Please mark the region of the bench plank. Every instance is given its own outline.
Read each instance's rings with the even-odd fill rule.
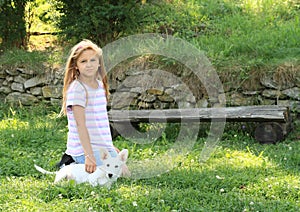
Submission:
[[[193,122],[197,122],[201,121],[205,122],[216,121],[241,122],[279,122],[284,123],[289,122],[290,118],[288,108],[283,106],[269,105],[264,105],[262,106],[249,106],[233,107],[211,108],[193,108],[183,109],[143,110],[111,110],[108,112],[109,120],[116,123],[127,122]]]

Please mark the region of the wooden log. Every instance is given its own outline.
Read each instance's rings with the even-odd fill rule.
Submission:
[[[282,124],[281,124],[274,122],[265,122],[258,124],[258,125],[255,130],[254,136],[256,140],[263,144],[274,144],[279,141],[283,140],[287,132],[284,128],[286,127]]]
[[[287,107],[273,105],[273,106],[265,105],[267,106],[247,106],[235,107],[213,108],[201,108],[179,109],[151,110],[112,110],[108,111],[109,119],[112,122],[118,123],[125,122],[169,122],[197,122],[202,121],[206,122],[215,121],[242,122],[280,122],[282,123],[289,122],[290,118],[290,114]]]
[[[60,33],[58,32],[29,32],[29,35],[32,36],[49,35],[57,35]]]
[[[213,121],[226,122],[260,122],[256,128],[254,133],[255,139],[261,143],[275,143],[283,139],[291,129],[291,122],[292,122],[289,108],[282,106],[273,105],[273,106],[268,105],[266,106],[246,106],[236,107],[214,108],[203,108],[181,109],[150,110],[110,110],[108,113],[110,121],[112,125],[112,132],[114,132],[116,136],[123,132],[127,132],[138,126],[138,123],[144,122],[147,123],[160,122],[164,123],[171,122],[209,122]]]

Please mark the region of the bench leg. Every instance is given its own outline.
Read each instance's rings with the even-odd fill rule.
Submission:
[[[263,144],[275,144],[275,143],[283,140],[290,130],[290,128],[289,124],[285,123],[269,122],[265,122],[263,123],[259,123],[256,128],[255,130],[255,134],[254,135],[256,140]]]

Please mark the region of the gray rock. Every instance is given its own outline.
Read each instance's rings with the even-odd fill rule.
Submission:
[[[271,88],[276,90],[278,89],[278,85],[273,79],[271,75],[264,75],[260,80],[261,84],[268,88]]]
[[[201,99],[196,103],[196,107],[199,108],[204,108],[208,107],[209,104],[208,103],[207,99],[203,99],[205,98]]]
[[[14,82],[21,83],[23,83],[21,84],[25,83],[26,79],[20,75],[14,77]]]
[[[35,73],[35,71],[34,71],[30,69],[31,70],[21,68],[17,68],[18,71],[23,74],[33,76]]]
[[[242,93],[245,95],[254,96],[252,95],[257,95],[261,93],[260,91],[243,91]]]
[[[41,95],[42,95],[42,88],[40,87],[32,87],[31,89],[30,87],[30,92],[31,94],[36,96]]]
[[[5,79],[2,83],[2,86],[8,86],[11,87],[9,85],[11,84],[6,80]]]
[[[39,102],[38,98],[30,94],[26,94],[18,92],[13,92],[6,96],[5,101],[11,103],[21,103],[23,105],[33,105],[35,103]]]
[[[46,86],[42,87],[42,93],[44,97],[45,98],[58,98],[62,97],[62,93],[63,87],[61,86]]]
[[[227,104],[231,105],[232,106],[239,106],[252,105],[253,103],[253,98],[251,97],[244,97],[242,94],[234,92],[235,93],[227,94],[226,93],[226,98]]]
[[[300,100],[300,88],[296,87],[288,89],[282,91],[282,93],[289,97],[293,99]]]
[[[14,91],[24,92],[24,89],[23,84],[15,82],[14,81],[11,85],[11,89]]]
[[[12,91],[10,87],[5,86],[1,86],[0,89],[0,93],[7,94],[11,93],[11,91]]]
[[[286,97],[286,95],[284,95],[281,91],[277,90],[270,89],[266,89],[262,92],[262,96],[273,99],[282,99]]]
[[[129,108],[132,104],[132,103],[136,102],[137,95],[135,93],[127,92],[117,92],[112,95],[110,103],[112,108],[115,109]]]
[[[47,80],[46,81],[46,77],[42,76],[39,76],[32,78],[26,81],[24,84],[25,89],[33,87],[40,85],[45,84]]]
[[[158,99],[162,102],[168,102],[166,103],[170,102],[168,103],[173,102],[175,101],[173,97],[169,95],[165,94],[164,95],[158,96]]]
[[[130,76],[125,79],[122,83],[121,85],[130,88],[138,87],[145,88],[142,90],[146,90],[151,87],[152,87],[151,85],[152,77],[150,75],[144,74],[146,75],[140,75]]]
[[[145,93],[143,93],[138,97],[138,101],[139,100],[149,103],[153,103],[156,99],[156,96],[154,95],[149,94]]]
[[[19,74],[19,73],[16,69],[10,70],[12,69],[8,69],[4,70],[7,71],[5,72],[11,76],[15,76]]]
[[[277,103],[278,105],[283,106],[289,107],[292,112],[296,112],[295,111],[299,113],[300,111],[300,101],[286,100],[279,100]]]
[[[6,77],[6,81],[9,82],[13,82],[14,81],[14,77],[12,76],[7,75]]]
[[[164,89],[162,86],[161,88],[155,89],[156,88],[151,88],[147,90],[147,93],[150,94],[158,96],[159,95],[163,95],[164,91]]]

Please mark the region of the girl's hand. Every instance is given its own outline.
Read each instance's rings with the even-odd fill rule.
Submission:
[[[85,171],[91,174],[91,173],[95,172],[97,167],[96,164],[96,160],[94,156],[95,155],[87,155],[85,158]]]

